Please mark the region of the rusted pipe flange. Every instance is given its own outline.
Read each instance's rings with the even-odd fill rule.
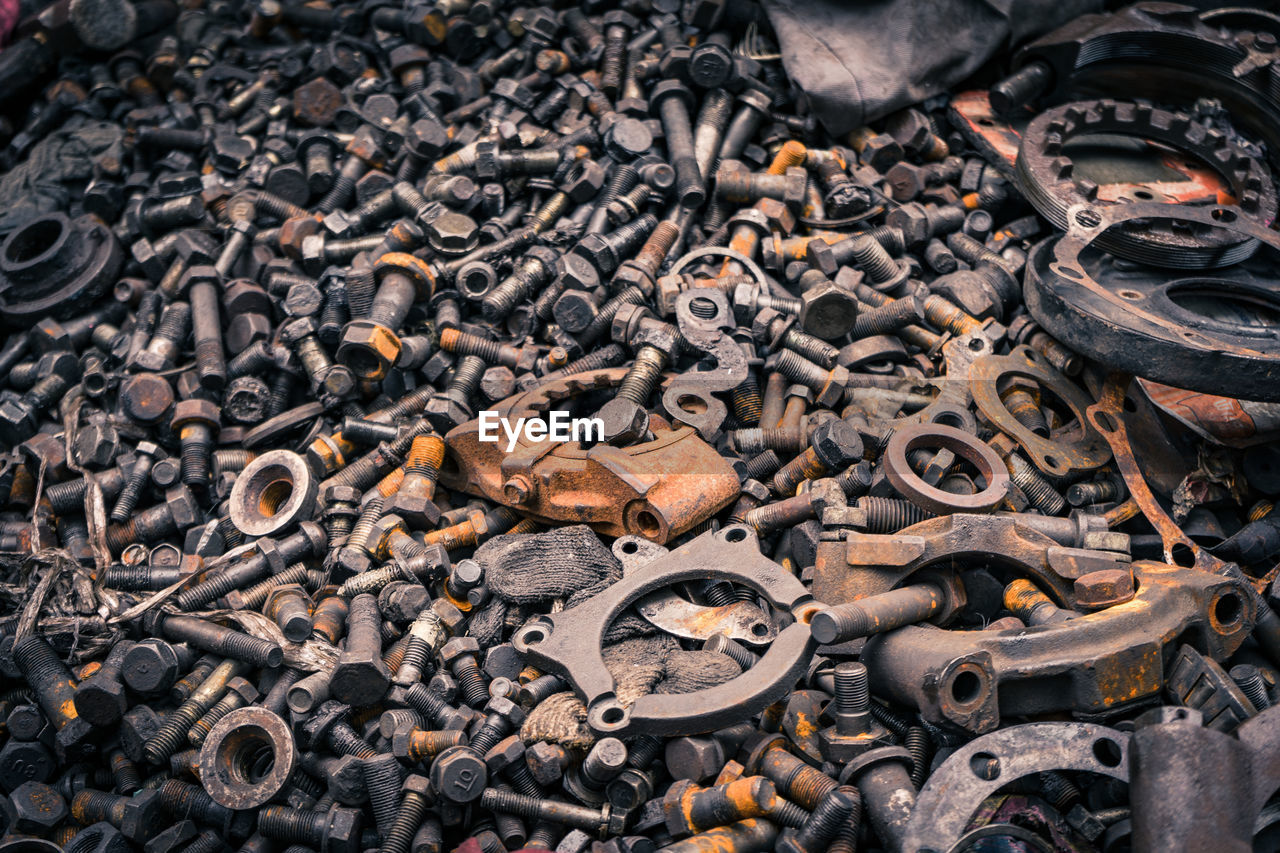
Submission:
[[[230,495],[229,512],[233,525],[248,537],[272,536],[314,516],[320,483],[304,458],[291,451],[281,449],[266,452],[252,460],[236,478]]]
[[[1104,99],[1070,103],[1044,111],[1031,121],[1023,135],[1016,164],[1018,184],[1035,210],[1063,231],[1071,228],[1070,209],[1084,203],[1101,210],[1117,204],[1099,199],[1096,183],[1073,177],[1073,164],[1063,149],[1072,138],[1094,134],[1116,134],[1160,142],[1204,162],[1225,178],[1239,206],[1239,213],[1265,228],[1276,217],[1276,189],[1264,164],[1219,133],[1185,115],[1139,104]],[[1257,240],[1249,234],[1227,233],[1219,229],[1177,230],[1167,224],[1135,223],[1131,216],[1126,227],[1098,236],[1098,247],[1124,258],[1165,268],[1200,269],[1228,266],[1248,258],[1257,249]]]
[[[1081,389],[1047,364],[1043,356],[1031,347],[1018,346],[1006,356],[991,355],[976,360],[969,370],[970,388],[975,404],[991,424],[1017,441],[1037,468],[1055,478],[1096,469],[1111,459],[1110,447],[1084,414],[1092,403]],[[1070,432],[1044,437],[1033,432],[1015,418],[999,395],[1002,381],[1011,377],[1025,377],[1033,380],[1072,410],[1076,425]]]
[[[0,246],[0,317],[12,324],[30,323],[47,316],[65,318],[84,311],[115,281],[123,262],[123,251],[112,231],[91,214],[71,219],[61,213],[53,213],[34,219],[10,233]]]
[[[513,644],[535,666],[563,677],[587,706],[587,724],[598,736],[623,736],[645,734],[676,736],[714,731],[749,718],[786,694],[804,672],[815,647],[807,622],[817,607],[803,583],[761,554],[755,534],[745,525],[731,525],[719,531],[706,533],[633,572],[583,604],[528,623],[514,633]],[[604,664],[601,648],[604,633],[619,614],[643,596],[683,580],[724,580],[748,586],[760,592],[777,610],[790,612],[797,620],[781,632],[758,663],[742,675],[714,687],[679,695],[645,695],[627,709],[617,701],[614,679]]]
[[[229,809],[242,810],[258,808],[272,799],[286,786],[293,775],[299,758],[288,725],[276,714],[262,707],[244,707],[230,712],[211,729],[200,752],[199,775],[205,789],[215,802]]]
[[[987,445],[963,430],[939,424],[907,424],[895,429],[882,456],[886,476],[890,483],[901,495],[922,508],[939,515],[961,512],[980,513],[993,511],[1006,497],[1010,483],[1009,474],[998,454]],[[925,482],[911,468],[907,455],[915,449],[936,448],[949,450],[974,466],[986,483],[985,488],[975,494],[968,495],[946,492]]]
[[[1113,273],[1113,267],[1097,249],[1099,238],[1109,227],[1138,219],[1173,219],[1237,231],[1280,250],[1280,235],[1229,206],[1187,207],[1148,202],[1104,207],[1081,205],[1070,210],[1072,227],[1063,238],[1038,245],[1029,257],[1025,294],[1029,312],[1050,334],[1072,349],[1103,365],[1185,389],[1265,401],[1280,401],[1280,328],[1259,318],[1280,309],[1280,302],[1271,283],[1272,270],[1261,258],[1236,269],[1176,277],[1154,273]],[[1179,303],[1189,297],[1228,308],[1257,308],[1258,319],[1234,319],[1229,312],[1210,316]]]
[[[987,797],[1015,780],[1046,771],[1061,770],[1094,773],[1129,782],[1128,750],[1130,734],[1091,723],[1046,722],[1013,726],[977,739],[956,750],[932,774],[918,795],[901,850],[905,853],[949,853]]]

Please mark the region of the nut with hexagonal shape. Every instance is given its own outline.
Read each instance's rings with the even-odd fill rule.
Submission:
[[[842,337],[852,330],[858,314],[858,301],[853,293],[830,279],[825,279],[801,293],[800,325],[805,332],[825,340],[834,340]]]
[[[45,836],[68,817],[67,803],[61,794],[53,787],[42,782],[24,782],[14,789],[8,798],[0,801],[0,808],[6,817],[7,833],[12,834]]]

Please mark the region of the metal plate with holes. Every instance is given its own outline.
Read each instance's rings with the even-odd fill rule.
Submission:
[[[977,739],[956,750],[933,773],[919,795],[901,848],[904,853],[949,853],[984,800],[1013,781],[1042,771],[1059,770],[1093,773],[1129,782],[1128,758],[1129,734],[1095,724],[1050,722],[1013,726]]]
[[[1110,447],[1085,416],[1090,401],[1080,388],[1049,366],[1042,355],[1031,347],[1018,346],[1006,356],[991,355],[977,360],[970,369],[971,392],[976,405],[990,423],[1016,440],[1040,471],[1055,477],[1061,477],[1096,469],[1111,459]],[[1009,411],[1000,396],[1002,382],[1012,377],[1030,378],[1069,408],[1076,419],[1070,430],[1045,437],[1036,434],[1019,422]]]
[[[527,624],[513,634],[513,645],[535,666],[563,677],[587,706],[587,724],[597,735],[622,737],[643,734],[674,736],[710,732],[745,720],[787,694],[805,670],[815,646],[807,621],[818,607],[801,581],[761,554],[755,534],[743,525],[731,525],[719,531],[706,533],[651,562],[584,603]],[[613,677],[605,666],[600,647],[604,633],[620,612],[652,592],[685,580],[724,580],[754,588],[778,611],[790,612],[797,621],[781,631],[757,664],[745,673],[723,684],[682,695],[643,695],[629,709],[618,702]]]
[[[1222,133],[1208,128],[1185,115],[1138,104],[1106,100],[1074,102],[1047,110],[1031,121],[1023,135],[1016,166],[1018,184],[1036,211],[1062,230],[1069,228],[1068,210],[1079,204],[1089,204],[1099,211],[1120,202],[1156,200],[1155,192],[1140,189],[1133,199],[1106,199],[1096,183],[1076,176],[1065,146],[1074,138],[1097,134],[1118,134],[1166,144],[1215,168],[1226,180],[1241,214],[1267,226],[1276,218],[1276,191],[1265,164],[1228,140]],[[1257,247],[1257,240],[1246,233],[1213,228],[1211,224],[1173,224],[1167,219],[1136,221],[1130,217],[1121,227],[1102,232],[1097,238],[1098,247],[1125,258],[1162,267],[1201,269],[1226,266],[1248,258]]]
[[[738,327],[728,298],[722,291],[712,288],[701,288],[683,291],[677,299],[676,316],[680,332],[686,342],[704,353],[715,366],[705,367],[701,364],[672,378],[662,396],[663,408],[674,421],[693,427],[706,440],[713,441],[720,435],[720,427],[728,413],[725,403],[715,396],[739,386],[748,376],[748,365],[745,352],[728,333]]]
[[[1064,237],[1039,244],[1029,257],[1025,291],[1027,308],[1036,321],[1062,343],[1105,366],[1185,389],[1273,402],[1280,401],[1280,321],[1264,322],[1280,313],[1280,293],[1246,272],[1226,271],[1177,278],[1152,273],[1115,279],[1093,244],[1109,228],[1137,219],[1172,218],[1241,231],[1273,249],[1280,249],[1280,236],[1229,206],[1189,207],[1146,202],[1105,208],[1081,205],[1070,210],[1071,228]],[[1247,323],[1228,315],[1206,316],[1178,306],[1182,293],[1226,303],[1254,312],[1259,319]],[[1271,263],[1259,257],[1258,265]]]
[[[651,593],[637,600],[635,607],[643,618],[664,632],[688,639],[704,640],[718,633],[737,641],[754,645],[771,643],[777,636],[777,628],[758,606],[747,602],[739,602],[717,607],[696,604],[687,600],[668,587]],[[654,560],[668,553],[668,548],[638,536],[623,536],[615,540],[611,550],[622,564],[624,576],[639,570]]]

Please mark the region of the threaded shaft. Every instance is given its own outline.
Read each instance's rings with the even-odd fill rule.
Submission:
[[[380,853],[408,853],[414,837],[426,814],[427,802],[419,793],[408,792],[394,818],[393,822],[385,834]]]
[[[1266,710],[1272,704],[1264,681],[1257,667],[1249,664],[1243,664],[1232,667],[1229,674],[1232,679],[1255,707],[1258,712]]]
[[[852,334],[855,340],[875,335],[890,334],[903,327],[921,321],[921,315],[918,302],[914,296],[908,296],[888,302],[882,306],[860,314],[855,322]]]
[[[741,667],[744,672],[750,669],[759,660],[758,656],[724,634],[716,634],[706,640],[701,648],[705,651],[717,652],[730,658]]]
[[[898,265],[880,243],[868,236],[859,235],[853,238],[850,251],[855,262],[867,275],[873,285],[891,280],[898,274]]]
[[[468,703],[474,707],[482,707],[488,700],[488,691],[486,682],[483,674],[474,658],[467,658],[463,657],[456,662],[454,668],[454,673],[458,680],[460,691]]]
[[[861,794],[854,786],[840,786],[838,790],[848,795],[853,803],[854,807],[851,813],[839,827],[836,834],[827,847],[827,853],[856,853],[861,819]]]
[[[932,750],[932,744],[927,732],[923,727],[913,726],[906,730],[904,738],[904,746],[911,755],[912,763],[911,778],[913,784],[918,790],[923,783],[924,778],[928,771]]]
[[[459,354],[478,356],[489,364],[496,365],[504,363],[503,353],[504,345],[457,329],[446,329],[440,333],[439,345],[442,350]],[[514,308],[523,297],[512,300],[510,307]],[[486,296],[486,301],[500,291],[496,290]]]
[[[807,764],[803,760],[781,748],[774,748],[767,752],[761,762],[760,773],[775,784],[779,793],[806,809],[814,809],[820,801],[837,788],[837,781]]]
[[[506,726],[489,717],[471,739],[469,745],[478,755],[482,757],[505,736]]]
[[[827,473],[827,468],[814,449],[808,448],[785,465],[774,475],[772,486],[775,493],[786,496],[794,495],[800,483],[806,480],[816,479]]]
[[[434,434],[415,436],[406,457],[405,473],[420,475],[432,481],[436,480],[440,466],[444,463],[445,445],[443,439],[439,436]]]
[[[867,496],[858,499],[858,507],[865,510],[867,519],[868,532],[877,533],[892,533],[933,517],[933,514],[903,499]]]
[[[341,723],[333,728],[329,735],[329,745],[337,753],[343,755],[352,755],[362,760],[375,757],[377,753],[366,741],[361,738],[349,724]]]
[[[1018,453],[1010,453],[1006,458],[1011,480],[1026,496],[1036,508],[1047,515],[1054,516],[1061,515],[1066,509],[1066,502],[1062,495]]]
[[[868,674],[865,665],[855,662],[842,662],[835,667],[834,673],[836,705],[840,713],[859,714],[867,712],[870,700]]]
[[[579,337],[584,346],[596,340],[609,328],[618,310],[625,304],[641,305],[646,302],[645,294],[638,288],[634,286],[628,286],[604,303],[598,310],[596,315]]]
[[[818,365],[794,352],[785,349],[779,351],[775,362],[777,371],[793,381],[819,390],[827,381],[828,372]]]
[[[630,401],[640,406],[645,405],[661,377],[662,372],[668,363],[668,357],[663,351],[652,345],[643,345],[637,352],[633,363],[620,385],[616,397]]]
[[[403,782],[401,765],[394,755],[384,753],[362,761],[361,769],[379,833],[385,837],[394,826],[399,808],[399,792]]]
[[[258,813],[258,832],[267,837],[318,848],[322,842],[326,814],[319,812],[310,812],[298,810],[285,806],[265,806]]]

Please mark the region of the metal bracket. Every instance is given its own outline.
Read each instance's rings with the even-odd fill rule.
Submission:
[[[755,534],[745,525],[731,525],[719,531],[706,533],[629,575],[583,604],[529,623],[515,632],[512,643],[535,667],[564,677],[587,706],[587,725],[599,736],[659,735],[674,736],[703,733],[741,722],[786,695],[805,670],[816,646],[807,623],[818,607],[801,581],[761,554]],[[644,695],[628,709],[617,700],[614,680],[604,663],[601,647],[604,633],[619,614],[642,597],[683,580],[725,580],[755,588],[777,611],[790,613],[797,620],[782,631],[758,663],[747,672],[723,684],[690,693],[675,695]]]

